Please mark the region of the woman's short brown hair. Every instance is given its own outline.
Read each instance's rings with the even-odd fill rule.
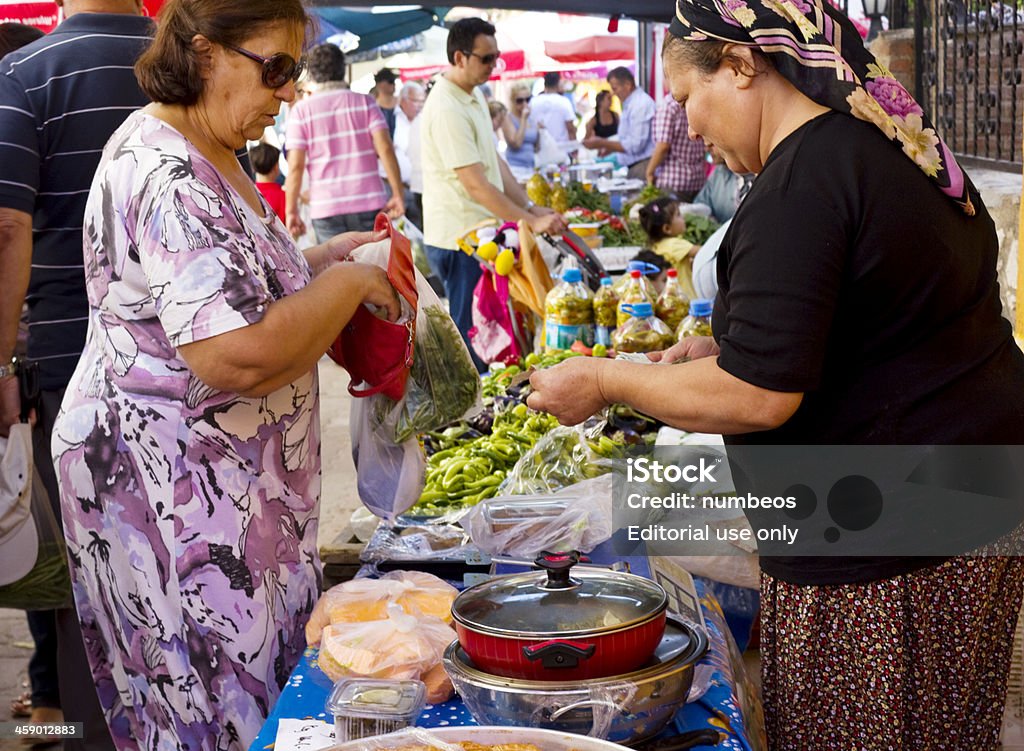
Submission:
[[[191,105],[197,102],[203,90],[203,81],[197,56],[192,46],[192,38],[199,33],[212,42],[237,46],[277,23],[291,23],[308,33],[313,21],[300,0],[167,0],[159,12],[157,32],[154,39],[135,65],[136,76],[143,91],[153,100],[160,103]]]

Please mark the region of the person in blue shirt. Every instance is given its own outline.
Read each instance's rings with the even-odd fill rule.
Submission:
[[[506,160],[511,166],[532,169],[534,165],[534,154],[538,151],[540,129],[531,112],[530,103],[531,99],[530,88],[524,84],[516,84],[511,91],[508,114],[502,122],[501,129],[508,148],[505,153]]]
[[[584,140],[584,147],[598,150],[600,157],[616,152],[618,163],[627,165],[629,178],[645,180],[648,163],[654,150],[653,125],[656,109],[655,101],[645,92],[637,87],[632,73],[626,67],[616,67],[608,73],[607,80],[614,94],[621,101],[622,113],[618,127],[617,140],[594,136]]]

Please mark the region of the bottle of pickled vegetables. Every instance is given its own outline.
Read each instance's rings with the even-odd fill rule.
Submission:
[[[671,329],[662,321],[654,315],[653,306],[648,302],[639,302],[626,305],[630,308],[631,317],[612,334],[612,342],[616,352],[628,352],[643,353],[663,350],[675,343],[675,337]]]
[[[533,175],[527,180],[526,187],[526,191],[529,199],[539,206],[545,207],[549,205],[550,188],[544,177],[535,169]]]
[[[678,271],[672,268],[667,271],[667,279],[665,287],[655,303],[655,313],[674,333],[678,328],[680,323],[687,314],[690,302],[688,298],[682,290],[678,278]]]
[[[677,338],[680,340],[688,336],[712,336],[711,316],[713,307],[713,301],[706,299],[695,299],[690,302],[689,314],[682,320],[677,331]]]
[[[645,302],[654,305],[653,289],[644,284],[645,280],[641,271],[635,269],[629,272],[629,280],[621,292],[617,309],[616,323],[619,328],[632,316],[627,306],[637,303]]]
[[[652,303],[656,300],[658,296],[655,287],[647,275],[657,275],[661,270],[658,266],[641,261],[628,261],[625,275],[616,282],[614,286],[617,293],[621,296],[626,286],[628,286],[631,272],[638,270],[641,272],[642,283]]]
[[[559,213],[564,213],[569,210],[569,198],[560,173],[555,178],[549,197],[549,206],[555,211]]]
[[[601,277],[601,287],[595,295],[593,303],[595,330],[595,343],[610,346],[612,333],[617,325],[617,312],[619,297],[613,287],[611,277]]]
[[[568,350],[577,339],[588,346],[594,345],[594,324],[593,295],[590,290],[582,281],[581,271],[577,268],[568,268],[563,272],[562,281],[547,294],[545,302],[545,350]]]

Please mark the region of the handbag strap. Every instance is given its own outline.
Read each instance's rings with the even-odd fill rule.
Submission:
[[[387,270],[387,275],[392,285],[396,290],[410,305],[414,314],[418,308],[418,294],[416,285],[415,268],[412,256],[411,244],[408,238],[394,229],[393,224],[384,212],[379,212],[375,218],[374,231],[385,231],[390,241],[390,251]]]

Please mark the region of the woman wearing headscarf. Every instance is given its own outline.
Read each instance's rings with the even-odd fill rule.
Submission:
[[[997,237],[979,194],[913,98],[864,47],[855,29],[827,0],[680,0],[662,58],[671,93],[687,109],[690,131],[718,149],[733,172],[759,174],[721,243],[712,338],[690,338],[652,359],[689,360],[666,367],[579,357],[533,375],[530,406],[551,411],[566,425],[579,422],[609,403],[623,402],[682,429],[723,434],[732,452],[742,444],[1018,445],[1024,443],[1024,359],[1002,314],[996,278]],[[761,557],[763,696],[771,749],[937,749],[994,748],[998,738],[1024,573],[1020,558],[1003,556],[864,557],[857,550],[842,557]],[[1020,553],[1020,504],[1008,508],[1006,524],[983,540],[985,553]],[[919,516],[885,531],[897,541],[922,534],[926,520]],[[750,515],[755,529],[766,527],[777,514]]]
[[[338,261],[371,233],[338,236],[303,255],[240,165],[235,152],[270,126],[282,105],[294,99],[308,17],[300,0],[169,0],[163,7],[156,37],[137,63],[136,74],[153,103],[128,117],[106,146],[89,195],[85,216],[85,268],[90,309],[88,342],[64,398],[53,441],[76,604],[97,690],[118,749],[247,750],[305,648],[304,629],[323,581],[316,547],[320,486],[317,362],[360,304],[372,303],[396,320],[398,299],[381,268]]]

